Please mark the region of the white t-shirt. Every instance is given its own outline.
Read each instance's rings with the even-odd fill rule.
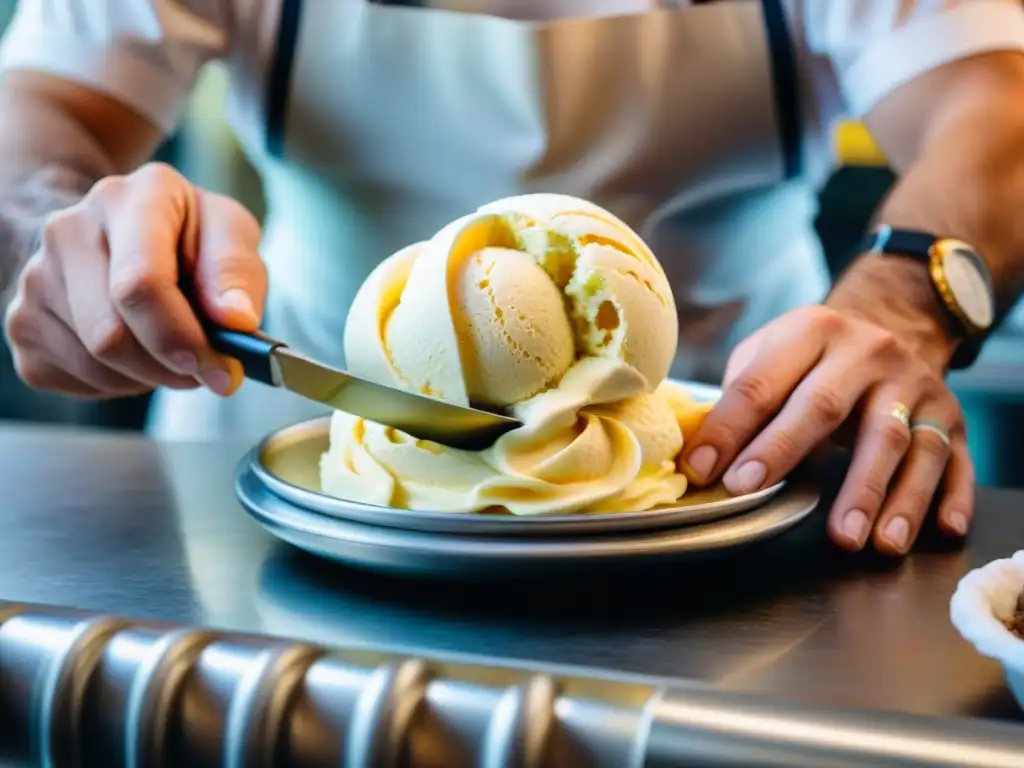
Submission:
[[[44,71],[96,88],[123,101],[169,132],[175,125],[203,64],[215,59],[256,69],[256,77],[263,77],[274,48],[282,0],[22,0],[0,50],[0,69],[26,68]],[[863,114],[889,92],[923,72],[962,57],[999,49],[1024,49],[1024,8],[1018,0],[782,0],[801,59],[808,66],[817,115],[831,116],[839,109],[855,116]],[[429,0],[432,6],[525,19],[540,19],[633,13],[655,6],[674,7],[691,5],[693,0]],[[363,2],[367,0],[311,0],[315,2]]]

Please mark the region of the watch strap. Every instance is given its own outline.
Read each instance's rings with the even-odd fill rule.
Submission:
[[[983,345],[982,339],[972,336],[961,340],[954,351],[949,363],[949,368],[953,370],[963,370],[970,367],[977,359],[980,354]]]
[[[888,226],[882,226],[876,232],[865,235],[862,251],[870,253],[891,254],[907,256],[926,263],[930,261],[932,246],[940,239],[926,232],[911,230],[896,230]]]

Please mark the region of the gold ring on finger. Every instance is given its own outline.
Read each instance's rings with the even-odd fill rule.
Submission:
[[[949,429],[940,421],[932,419],[915,419],[910,425],[910,429],[912,433],[923,431],[934,433],[945,443],[948,448],[951,444],[951,437]]]
[[[905,427],[910,428],[910,420],[911,416],[909,408],[903,403],[898,401],[893,403],[890,413],[891,416],[903,423]]]

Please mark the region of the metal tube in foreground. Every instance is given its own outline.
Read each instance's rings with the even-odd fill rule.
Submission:
[[[522,768],[713,766],[977,766],[1024,766],[1024,728],[1006,724],[821,709],[698,686],[664,685],[652,680],[605,679],[597,672],[524,671],[493,664],[463,664],[327,648],[266,637],[235,635],[39,606],[0,603],[0,762],[4,765],[115,766],[251,766],[376,768],[390,766]]]

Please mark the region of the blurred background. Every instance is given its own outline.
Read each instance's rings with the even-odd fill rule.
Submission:
[[[979,481],[989,485],[1024,487],[1024,475],[1018,469],[1024,456],[1015,437],[1024,425],[1024,306],[1014,313],[990,342],[978,363],[968,372],[954,374],[951,379],[967,413],[972,451],[978,466]],[[261,219],[265,202],[259,180],[222,118],[227,83],[224,69],[213,65],[205,71],[178,132],[160,148],[157,159],[170,163],[197,184],[236,197]],[[852,123],[839,126],[834,139],[836,169],[820,195],[821,206],[815,224],[834,276],[856,255],[856,248],[876,204],[893,183],[893,175],[862,125]],[[86,402],[40,394],[24,387],[15,376],[8,350],[0,338],[0,421],[9,420],[81,425],[97,429],[141,430],[148,402],[146,397],[97,403]],[[17,0],[0,0],[0,31],[6,28]]]

